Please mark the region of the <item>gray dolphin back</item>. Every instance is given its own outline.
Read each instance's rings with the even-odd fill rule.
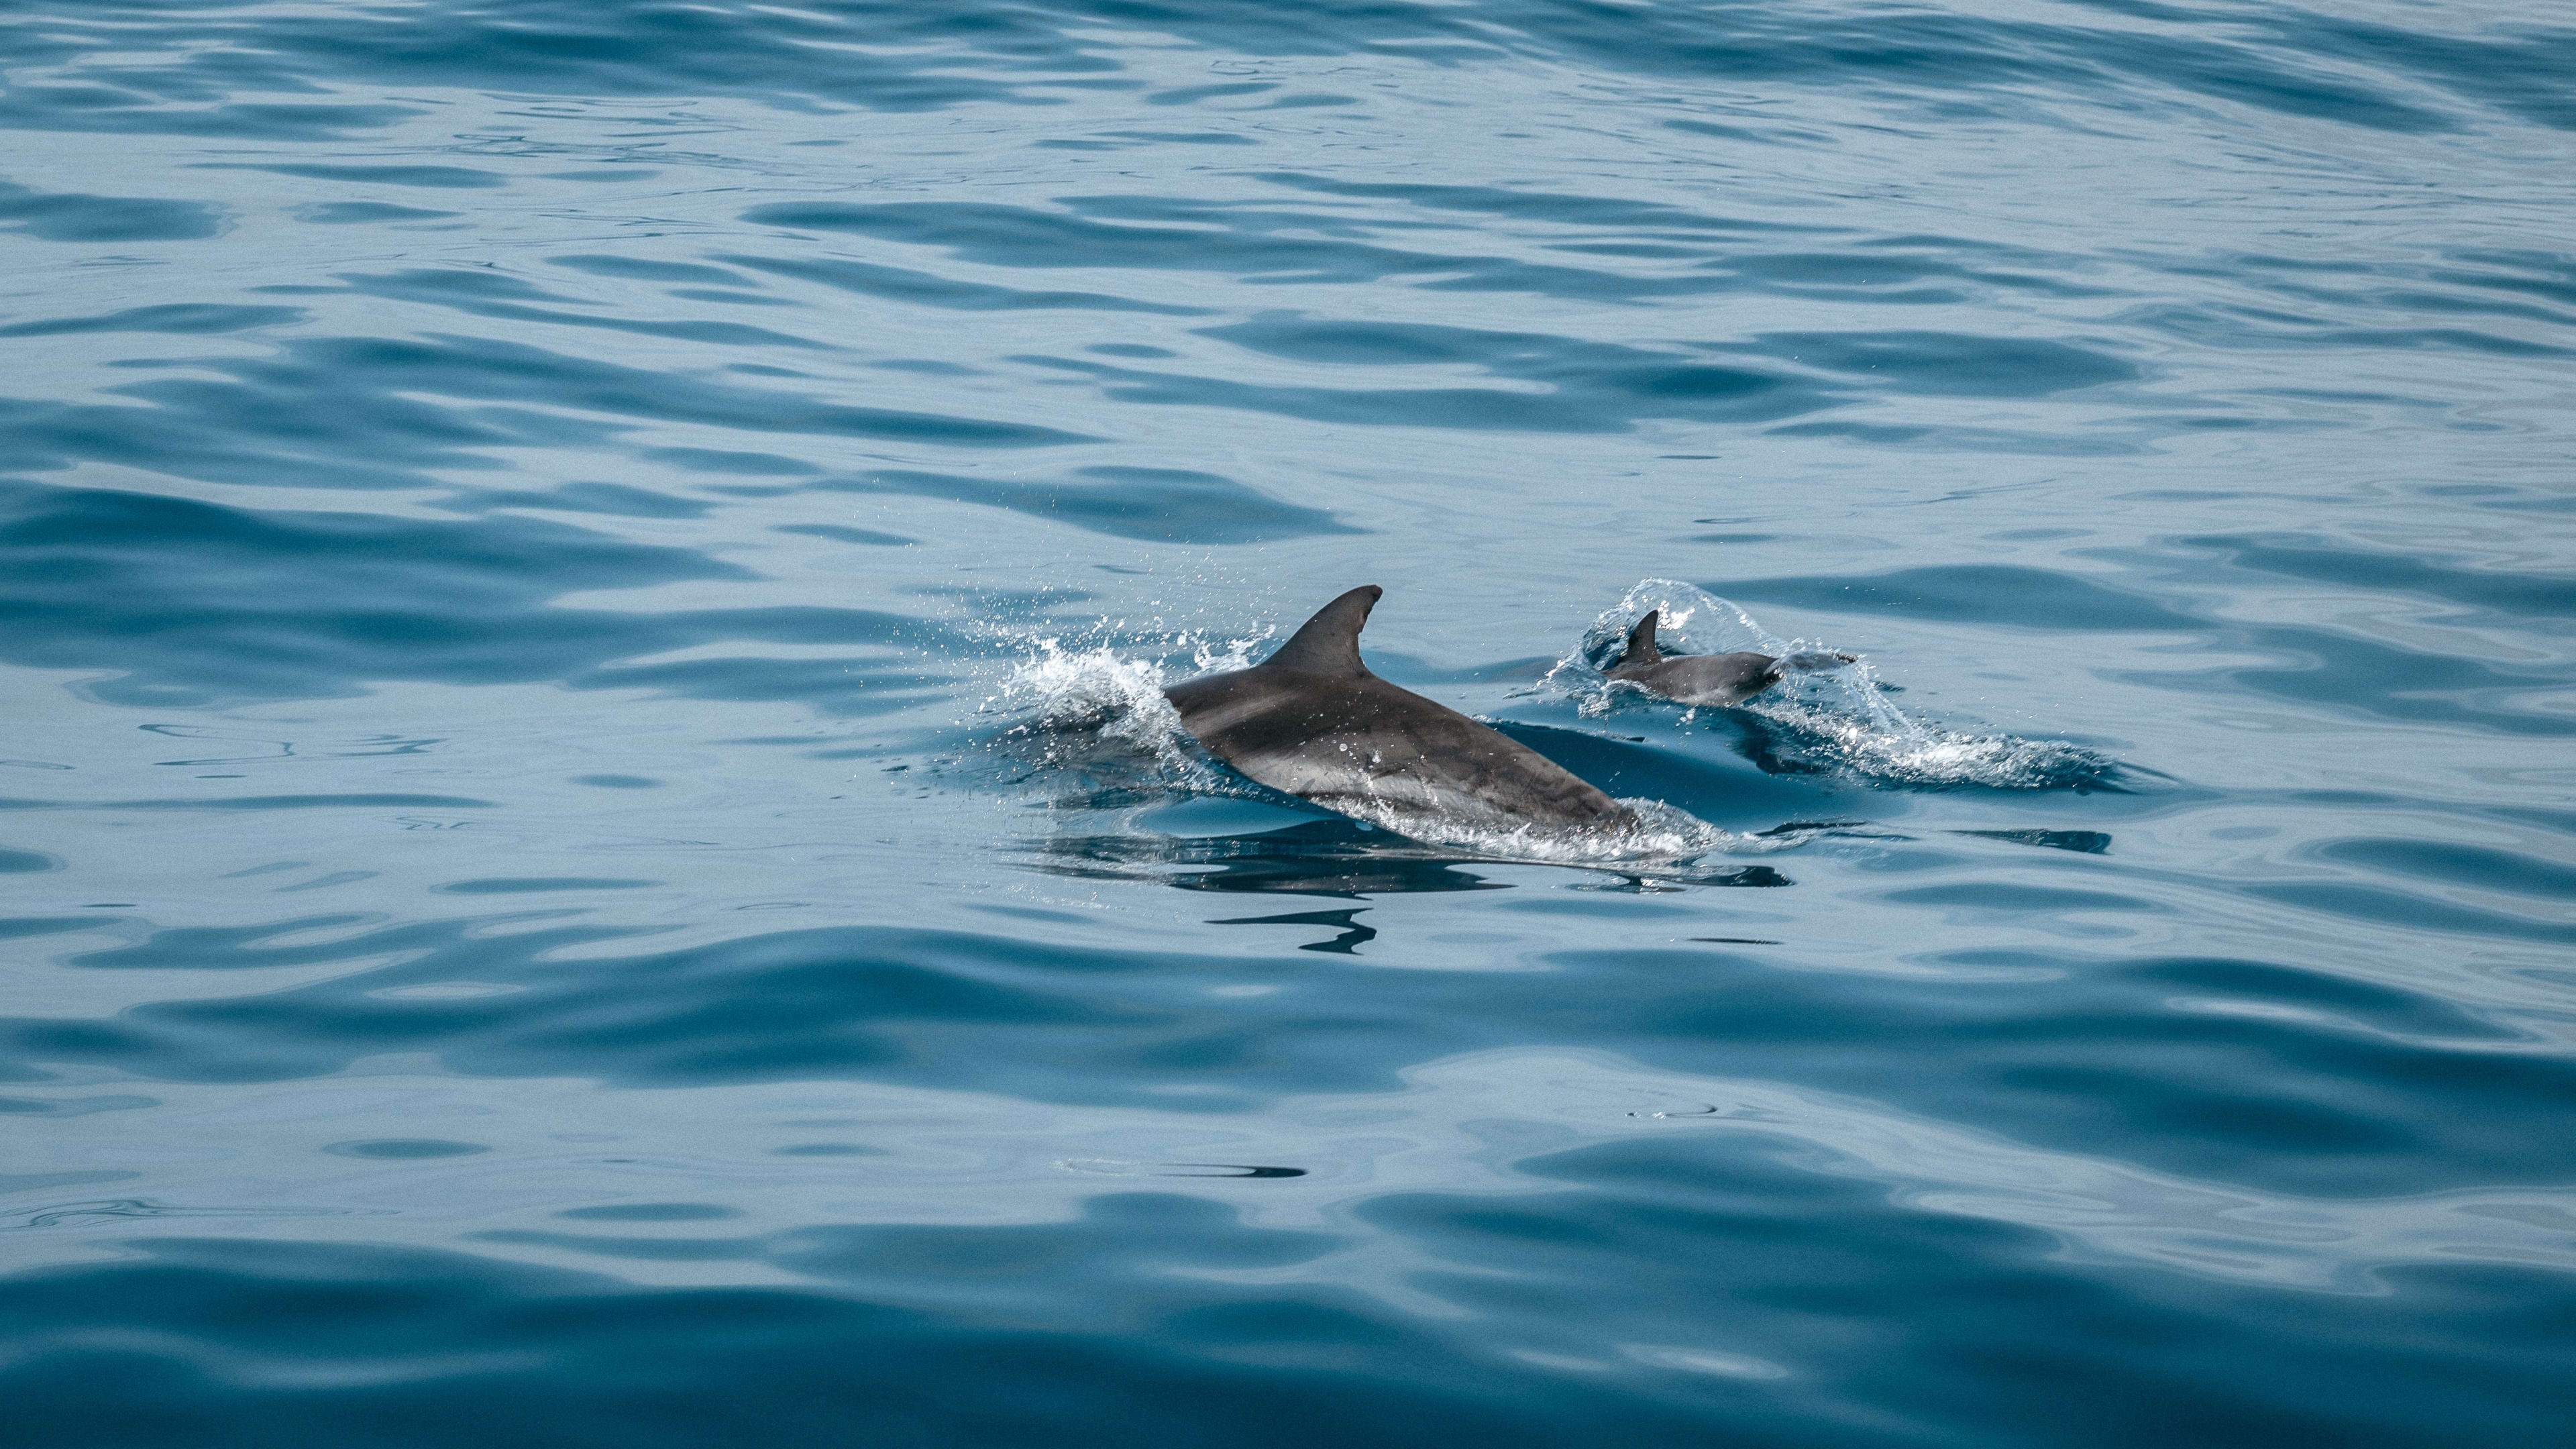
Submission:
[[[1358,653],[1358,634],[1383,590],[1369,585],[1345,593],[1324,607],[1262,665],[1192,680],[1165,691],[1187,730],[1214,755],[1258,783],[1409,833],[1438,835],[1442,826],[1508,831],[1526,827],[1559,830],[1634,825],[1634,813],[1546,758],[1478,722],[1369,673]]]
[[[1660,611],[1650,611],[1631,631],[1624,653],[1606,671],[1608,677],[1690,705],[1733,706],[1769,687],[1781,677],[1781,661],[1762,653],[1742,652],[1717,655],[1666,656],[1658,649],[1656,634]]]

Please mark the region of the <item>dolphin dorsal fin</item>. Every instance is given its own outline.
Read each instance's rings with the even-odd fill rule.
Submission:
[[[1357,587],[1337,597],[1314,615],[1264,664],[1317,673],[1356,676],[1368,674],[1358,652],[1358,635],[1383,591],[1378,585]]]
[[[1661,662],[1663,657],[1658,648],[1656,636],[1660,610],[1651,610],[1631,629],[1624,651],[1611,667],[1616,668],[1634,665],[1646,665]]]

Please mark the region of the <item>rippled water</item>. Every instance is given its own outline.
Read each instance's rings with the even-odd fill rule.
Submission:
[[[2551,4],[1481,0],[263,4],[98,0],[0,15],[1,356],[0,891],[0,1403],[23,1446],[971,1444],[2541,1445],[2576,1423],[2576,429],[2576,24]],[[1400,839],[1250,788],[1172,734],[1153,686],[1261,653],[1321,602],[1361,582],[1388,588],[1366,640],[1378,673],[1488,719],[1656,817],[1670,847],[1612,855]],[[1601,681],[1606,646],[1654,604],[1694,651],[1797,641],[1860,656],[1737,710],[1686,710]]]

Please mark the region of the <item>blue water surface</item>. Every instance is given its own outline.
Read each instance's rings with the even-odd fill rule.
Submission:
[[[788,1445],[2544,1446],[2576,1430],[2576,20],[2557,4],[2098,0],[994,0],[85,2],[0,12],[0,698],[0,1415],[10,1449],[664,1449]],[[1396,836],[1249,787],[1155,716],[1156,684],[1254,657],[1335,593],[1380,583],[1370,662],[1655,811],[1663,845],[1624,853]],[[1821,647],[1860,656],[1728,711],[1603,687],[1616,639],[1648,607],[1686,649]]]

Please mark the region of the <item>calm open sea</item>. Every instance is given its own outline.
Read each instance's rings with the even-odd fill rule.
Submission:
[[[780,1446],[1728,1446],[1732,1449],[2523,1449],[2576,1440],[2576,14],[2543,0],[1948,0],[699,0],[78,0],[0,12],[0,1438],[13,1449],[764,1449]],[[1156,684],[1259,655],[1330,596],[1385,585],[1366,646],[1379,673],[1490,721],[1656,816],[1669,847],[1648,857],[1395,839],[1226,776],[1156,715]],[[1691,650],[1803,644],[1862,657],[1733,711],[1604,692],[1605,645],[1654,605]]]

